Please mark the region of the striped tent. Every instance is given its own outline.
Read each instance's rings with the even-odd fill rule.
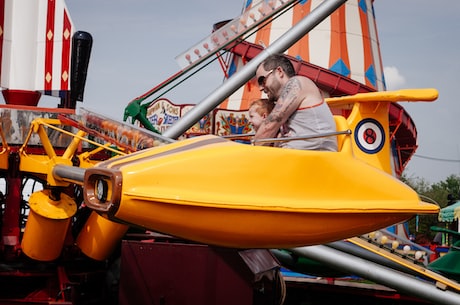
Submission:
[[[335,12],[327,18],[308,34],[291,47],[286,54],[340,74],[350,78],[378,91],[385,89],[383,71],[373,7],[373,0],[349,0]],[[298,2],[293,8],[272,20],[245,40],[250,43],[268,46],[319,5],[323,0],[306,0]],[[254,84],[249,82],[224,101],[221,107],[233,110],[247,109],[250,102],[255,99],[260,98],[262,94]],[[245,64],[247,59],[239,56],[233,56],[227,72],[229,77]],[[253,5],[262,1],[268,2],[273,0],[261,0],[257,1],[245,0],[245,8],[246,12]]]

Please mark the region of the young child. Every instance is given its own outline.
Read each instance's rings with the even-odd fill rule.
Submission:
[[[252,125],[256,133],[258,129],[262,122],[268,115],[272,110],[274,107],[274,103],[270,101],[267,99],[258,99],[253,101],[250,105],[248,112],[249,117],[249,121]]]

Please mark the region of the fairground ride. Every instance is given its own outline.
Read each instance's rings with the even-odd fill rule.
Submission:
[[[22,1],[4,0],[2,4],[2,65],[1,84],[7,105],[0,107],[2,117],[0,166],[5,184],[2,199],[2,235],[1,304],[57,304],[132,303],[185,304],[293,304],[272,249],[284,249],[306,257],[308,250],[321,252],[321,245],[358,236],[402,222],[418,214],[437,214],[439,207],[421,201],[418,195],[394,176],[393,148],[398,131],[405,128],[414,134],[402,121],[391,121],[391,112],[410,118],[395,101],[434,101],[437,97],[436,89],[411,89],[394,92],[371,92],[363,85],[322,69],[314,68],[320,75],[316,82],[331,94],[327,101],[336,114],[337,132],[325,135],[337,137],[341,149],[333,153],[287,150],[243,144],[212,134],[178,140],[253,76],[256,66],[270,53],[283,52],[347,1],[325,1],[298,22],[294,27],[264,50],[245,58],[250,60],[213,93],[191,109],[162,134],[111,119],[83,109],[76,114],[76,103],[82,99],[92,41],[90,33],[75,32],[63,1]],[[409,290],[402,282],[409,282],[401,275],[386,284],[407,294],[442,304],[457,302],[459,298],[454,284],[428,276],[429,284],[412,284]],[[238,21],[238,28],[225,25],[215,32],[228,42],[214,49],[202,44],[210,56],[227,49],[238,55],[237,46],[244,45],[253,52],[257,46],[246,43],[236,44],[243,36],[237,34],[237,29],[250,27]],[[263,1],[254,6],[264,21],[271,12],[292,8],[294,1]],[[61,97],[60,108],[54,109],[37,107],[41,93]],[[136,99],[126,111],[147,127],[147,121],[129,111],[142,108]],[[269,171],[256,161],[262,158],[277,167]],[[191,67],[200,64],[190,53],[183,56]],[[265,193],[254,193],[254,186],[247,182],[258,180]],[[297,184],[278,189],[278,182],[294,180]],[[32,27],[22,27],[21,20],[38,20]],[[299,61],[297,65],[300,72],[311,66]],[[443,282],[445,290],[438,292],[435,284]],[[235,33],[233,38],[223,32],[227,27]],[[361,265],[353,255],[356,273]],[[202,50],[194,51],[195,55],[204,59]],[[304,168],[316,169],[306,177]],[[329,81],[339,81],[339,86],[328,85]],[[376,136],[369,142],[368,131]],[[326,181],[326,185],[318,185],[315,181]],[[21,35],[13,30],[21,27]],[[219,36],[211,42],[219,43]]]

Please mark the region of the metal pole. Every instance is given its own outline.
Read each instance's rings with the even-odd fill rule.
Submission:
[[[84,181],[85,170],[86,169],[73,166],[61,165],[55,165],[52,170],[52,173],[53,177],[57,180],[69,182],[78,184],[82,185]]]
[[[349,135],[353,132],[349,129],[345,131],[331,132],[314,135],[306,135],[291,137],[268,138],[267,138],[255,140],[252,141],[252,144],[257,143],[271,143],[288,142],[298,140],[305,140],[312,139],[342,135]]]
[[[394,262],[391,260],[379,255],[350,243],[345,241],[336,241],[338,242],[333,242],[325,245],[336,250],[344,252],[354,256],[355,257],[364,259],[368,261],[373,262],[385,266],[394,270],[400,271],[414,276],[419,276],[418,273],[406,267]]]
[[[400,292],[420,298],[439,305],[455,305],[460,304],[460,295],[450,291],[444,291],[439,289],[433,284],[415,278],[379,265],[323,245],[304,247],[288,249],[297,255],[306,257],[328,265],[342,271],[357,275],[361,277],[394,289]]]
[[[262,62],[271,54],[284,52],[310,31],[317,25],[348,0],[325,0],[320,5],[274,42],[244,66],[241,70],[236,73],[194,107],[173,125],[163,133],[163,136],[176,139],[185,132],[209,112],[216,107],[224,100],[253,77],[258,66]]]

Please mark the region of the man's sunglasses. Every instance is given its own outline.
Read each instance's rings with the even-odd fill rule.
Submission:
[[[274,69],[270,70],[265,76],[260,76],[257,80],[259,86],[265,86],[266,81],[267,77],[276,69]]]

